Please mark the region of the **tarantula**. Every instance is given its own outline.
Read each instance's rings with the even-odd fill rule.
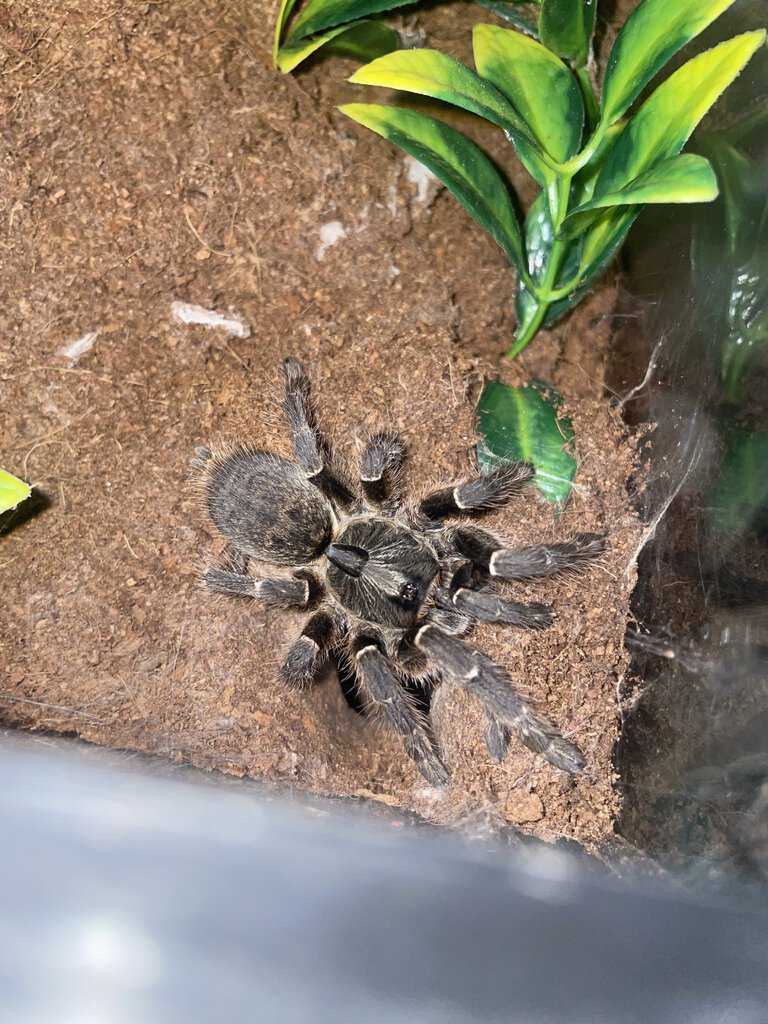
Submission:
[[[502,760],[512,733],[558,768],[575,774],[584,767],[583,754],[516,693],[504,669],[463,640],[478,620],[531,629],[547,628],[552,618],[548,605],[508,600],[497,593],[496,580],[528,580],[580,567],[604,550],[600,536],[583,533],[564,543],[515,548],[462,519],[506,504],[535,473],[529,464],[517,462],[433,491],[417,502],[405,502],[400,481],[406,449],[398,434],[380,431],[369,438],[359,460],[359,492],[336,461],[317,425],[309,380],[297,359],[285,358],[283,411],[292,435],[294,462],[244,443],[214,451],[198,447],[192,465],[203,472],[201,491],[209,516],[228,544],[225,564],[207,568],[203,584],[226,595],[251,598],[266,605],[310,611],[300,636],[291,644],[281,668],[289,687],[308,688],[327,655],[337,651],[354,672],[358,693],[369,710],[377,713],[394,729],[425,778],[433,785],[446,785],[449,776],[428,716],[414,695],[415,686],[427,693],[445,676],[478,698],[485,714],[485,742],[492,757]],[[251,558],[283,569],[281,573],[255,578],[247,572]]]

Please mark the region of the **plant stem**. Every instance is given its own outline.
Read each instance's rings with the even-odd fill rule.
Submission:
[[[567,284],[551,291],[548,296],[548,301],[551,303],[559,301],[566,298],[574,292],[578,286],[583,276],[580,269],[578,274]]]
[[[515,358],[529,343],[542,325],[551,302],[552,289],[555,283],[566,247],[563,242],[555,240],[552,245],[546,271],[540,286],[531,291],[537,301],[537,308],[532,318],[521,324],[513,346],[506,355],[510,358]]]
[[[536,311],[531,319],[520,324],[514,345],[507,354],[511,358],[516,357],[536,334],[545,319],[548,307],[551,303],[551,297],[567,247],[565,243],[556,238],[557,231],[567,215],[570,196],[571,175],[562,175],[551,181],[547,191],[547,198],[550,217],[553,227],[553,239],[543,279],[540,284],[525,282],[528,289],[537,301]]]
[[[592,136],[587,144],[582,151],[565,163],[559,165],[558,170],[560,174],[568,176],[569,181],[581,168],[587,164],[601,144],[609,127],[610,127],[605,121],[600,120]]]
[[[555,302],[568,297],[578,285],[582,275],[582,268],[566,285],[555,288],[568,244],[556,238],[557,234],[568,212],[573,177],[588,163],[603,141],[609,126],[601,120],[598,102],[589,80],[586,65],[576,69],[576,75],[584,100],[587,124],[594,129],[587,145],[569,161],[558,165],[546,191],[551,223],[553,228],[553,238],[543,279],[538,283],[530,279],[530,273],[522,273],[521,277],[527,289],[536,301],[535,312],[519,324],[514,343],[506,355],[512,359],[521,353],[543,324],[550,306]]]

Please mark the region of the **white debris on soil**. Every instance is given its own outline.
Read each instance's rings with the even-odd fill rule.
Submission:
[[[69,360],[73,365],[86,353],[91,349],[100,333],[98,329],[87,333],[77,339],[58,349],[55,354]]]
[[[414,788],[413,795],[416,800],[424,801],[429,804],[435,805],[445,800],[446,792],[443,788],[426,785]]]
[[[406,156],[404,160],[407,170],[407,180],[411,183],[416,185],[418,190],[415,199],[417,203],[429,206],[444,187],[443,183],[423,164],[410,156]]]
[[[325,256],[326,250],[346,238],[348,233],[341,221],[335,220],[322,225],[319,230],[320,243],[315,252],[315,259],[319,261],[323,260]]]
[[[396,184],[390,184],[388,192],[387,207],[393,219],[397,217],[398,211],[398,196]]]
[[[366,204],[360,211],[357,216],[357,222],[353,231],[358,234],[366,230],[369,222],[370,205]]]
[[[251,327],[235,314],[224,315],[197,305],[175,300],[171,305],[171,314],[178,321],[185,324],[192,324],[204,326],[210,329],[221,329],[226,331],[230,337],[247,338],[251,336]]]

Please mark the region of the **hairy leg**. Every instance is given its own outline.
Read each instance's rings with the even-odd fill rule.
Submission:
[[[508,727],[499,721],[485,710],[484,741],[490,755],[497,761],[502,762],[507,755],[510,737],[510,731]]]
[[[551,609],[545,604],[538,602],[520,602],[502,599],[492,592],[460,588],[453,594],[453,603],[459,611],[477,620],[521,627],[535,630],[547,628],[552,622]]]
[[[519,462],[503,466],[492,471],[435,491],[425,497],[420,505],[421,512],[430,519],[437,520],[447,517],[486,511],[503,506],[519,493],[524,484],[534,476],[533,467],[527,463]]]
[[[282,362],[286,380],[282,409],[291,431],[295,458],[303,474],[328,496],[342,505],[349,505],[353,500],[354,496],[346,480],[332,468],[330,450],[317,425],[314,408],[310,395],[310,382],[299,362],[290,356]]]
[[[290,578],[283,577],[255,579],[246,573],[213,566],[204,571],[203,584],[210,589],[230,596],[251,598],[269,606],[288,608],[307,608],[320,585],[306,572]]]
[[[338,624],[335,618],[327,611],[320,609],[309,617],[299,637],[291,646],[281,668],[284,681],[293,688],[304,689],[310,687],[319,666],[338,637]]]
[[[354,665],[357,677],[359,691],[370,712],[380,715],[403,740],[407,752],[427,781],[436,786],[446,785],[449,781],[448,771],[435,748],[425,717],[417,708],[375,641],[368,637],[359,636],[354,643]]]
[[[415,645],[426,653],[434,665],[478,699],[489,717],[498,725],[490,731],[486,728],[486,736],[499,749],[503,727],[514,732],[526,746],[543,756],[557,768],[573,773],[579,773],[584,767],[584,759],[577,747],[565,740],[551,723],[537,714],[515,690],[505,670],[486,656],[476,651],[460,640],[444,633],[432,625],[425,625],[415,635]],[[496,756],[496,751],[491,749],[492,756]]]
[[[475,621],[485,621],[531,629],[542,629],[551,625],[552,615],[549,605],[538,602],[520,602],[503,599],[495,592],[493,583],[488,584],[488,573],[481,571],[476,573],[474,564],[468,560],[459,564],[452,573],[448,586],[438,589],[435,598],[438,613],[456,616],[457,612],[460,618],[467,623],[467,628],[461,630],[454,628],[446,629],[441,620],[432,615],[431,621],[446,632],[457,634],[468,632]]]
[[[375,505],[380,506],[385,513],[392,514],[400,505],[402,497],[400,483],[401,472],[406,453],[405,445],[397,433],[381,432],[370,437],[363,450],[360,461],[360,478],[366,498]]]
[[[550,545],[537,545],[518,549],[508,547],[487,532],[471,527],[461,527],[454,531],[454,543],[458,551],[478,568],[500,578],[512,580],[521,580],[553,575],[565,571],[574,571],[585,567],[605,550],[604,539],[597,534],[579,534],[567,541]]]

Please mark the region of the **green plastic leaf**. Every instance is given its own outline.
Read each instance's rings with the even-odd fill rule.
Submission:
[[[629,230],[641,211],[642,206],[634,205],[629,207],[614,208],[607,216],[601,218],[587,229],[581,237],[581,260],[579,268],[579,278],[582,283],[594,282],[597,278],[608,266],[625,240]]]
[[[733,4],[735,0],[643,0],[629,17],[615,40],[608,59],[603,84],[602,107],[604,119],[611,123],[621,117],[644,87],[679,49],[696,36]]]
[[[531,279],[538,285],[545,276],[555,238],[547,197],[542,192],[532,203],[525,220],[525,243],[528,269]],[[570,246],[562,260],[557,280],[554,286],[555,290],[564,282],[571,280],[579,265],[578,246]]]
[[[275,67],[278,67],[279,50],[284,28],[287,21],[295,5],[296,0],[281,0],[280,6],[276,23],[273,44],[273,62]]]
[[[753,31],[731,39],[693,58],[657,88],[628,123],[606,155],[605,161],[595,184],[594,198],[618,191],[654,164],[677,154],[701,119],[721,94],[738,75],[765,38],[765,31]],[[584,240],[582,261],[584,270],[605,263],[606,253],[616,250],[639,213],[640,207],[615,208],[610,216],[602,217],[592,226]]]
[[[754,258],[727,270],[731,269],[728,285],[726,327],[722,342],[721,371],[726,387],[726,395],[730,400],[737,401],[743,384],[743,380],[756,356],[765,352],[768,342],[768,252],[766,247],[768,215],[761,226],[763,246],[755,249]]]
[[[538,36],[538,28],[535,21],[518,10],[520,4],[526,0],[476,0],[476,2],[505,20],[524,32],[534,37]]]
[[[391,141],[429,168],[448,188],[469,212],[492,236],[504,250],[509,260],[518,268],[523,262],[523,252],[520,228],[505,183],[488,159],[477,146],[451,127],[426,115],[409,110],[372,104],[348,104],[338,108],[346,115]]]
[[[760,166],[743,151],[730,143],[724,134],[699,132],[696,139],[696,147],[710,162],[716,170],[721,187],[726,223],[728,245],[733,254],[744,247],[751,247],[754,243],[754,221],[760,218],[760,209],[764,203],[766,188]],[[718,233],[723,229],[718,225]]]
[[[294,41],[323,31],[341,24],[345,24],[375,14],[401,7],[414,0],[309,0],[291,27],[288,36],[288,41]]]
[[[742,141],[743,122],[726,134],[698,133],[696,145],[715,166],[721,188],[721,200],[714,209],[694,218],[691,254],[694,287],[700,298],[696,310],[697,320],[718,344],[721,356],[721,371],[727,401],[740,402],[743,385],[754,359],[768,347],[768,188],[762,166],[729,141],[734,138]],[[756,120],[754,127],[761,139],[765,126]],[[749,146],[752,132],[748,130],[743,142]]]
[[[499,91],[460,61],[438,51],[426,49],[390,53],[359,69],[349,79],[351,83],[378,86],[431,97],[463,108],[477,114],[505,129],[510,128],[515,132],[526,132],[525,125],[514,109]]]
[[[768,434],[751,432],[741,428],[734,428],[728,438],[721,468],[720,478],[713,490],[708,502],[710,524],[714,530],[732,535],[740,535],[746,532],[758,521],[765,522],[768,512]]]
[[[534,486],[550,501],[564,506],[569,497],[576,471],[576,460],[572,452],[574,431],[570,420],[559,414],[560,397],[555,390],[535,380],[525,387],[513,388],[496,380],[485,384],[477,409],[477,433],[483,436],[477,445],[477,457],[481,470],[487,471],[513,461],[529,461],[535,468]]]
[[[696,56],[681,67],[655,90],[635,114],[608,153],[595,187],[595,196],[615,191],[634,179],[650,166],[679,152],[699,122],[723,92],[740,73],[754,53],[765,41],[766,31],[760,30],[740,35]]]
[[[317,36],[288,42],[279,48],[276,65],[281,72],[288,73],[314,53],[324,46],[338,55],[355,59],[368,60],[398,48],[400,44],[400,36],[383,22],[367,19],[348,25],[338,26]]]
[[[637,213],[633,212],[628,223],[619,226],[619,230],[596,251],[584,256],[585,249],[589,248],[591,232],[589,228],[581,235],[568,242],[561,263],[555,290],[562,290],[571,280],[575,282],[572,289],[564,296],[551,301],[538,300],[521,280],[518,285],[515,303],[518,325],[515,336],[516,340],[508,354],[511,359],[520,354],[531,339],[530,329],[537,321],[544,327],[550,326],[581,301],[613,259]],[[533,204],[526,219],[526,242],[532,279],[540,286],[550,256],[553,242],[553,232],[545,197],[541,194]]]
[[[29,485],[7,472],[0,469],[0,514],[13,509],[23,501],[27,499],[31,493],[31,489]]]
[[[335,55],[367,62],[401,47],[402,42],[399,34],[384,22],[376,19],[368,19],[357,24],[335,38],[328,47]]]
[[[574,76],[562,62],[537,41],[512,30],[486,24],[477,24],[472,32],[476,67],[483,78],[488,79],[511,103],[543,150],[559,163],[572,157],[579,147],[584,119],[584,110],[580,87]]]
[[[537,176],[543,174],[541,154],[528,128],[515,109],[495,87],[457,59],[434,50],[422,49],[390,53],[359,69],[349,80],[356,84],[373,85],[431,97],[473,112],[502,128],[521,154],[535,163]]]
[[[529,276],[534,285],[541,286],[546,275],[551,258],[555,237],[546,194],[541,192],[529,209],[525,222],[525,244]],[[516,343],[508,354],[513,358],[521,352],[535,332],[537,322],[541,327],[553,322],[574,303],[559,303],[557,309],[551,304],[536,297],[523,280],[518,280],[515,305],[518,322],[516,333]],[[566,247],[565,252],[558,254],[560,266],[556,288],[561,281],[570,281],[579,268],[580,244],[578,240]]]
[[[718,196],[717,178],[708,160],[700,156],[692,154],[683,154],[663,160],[617,191],[603,194],[575,208],[564,220],[559,237],[572,238],[579,234],[607,208],[639,204],[686,203],[709,202]]]
[[[595,22],[597,0],[542,0],[539,17],[538,32],[541,42],[554,53],[581,66],[586,65]]]
[[[626,121],[620,121],[606,129],[598,146],[587,163],[580,169],[572,181],[572,204],[579,205],[586,202],[593,197],[598,177],[605,162],[605,158],[615,145],[618,138],[626,125]]]

